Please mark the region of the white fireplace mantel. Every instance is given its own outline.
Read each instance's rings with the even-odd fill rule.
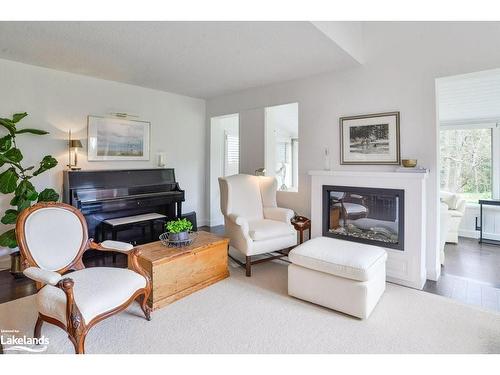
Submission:
[[[375,176],[378,178],[385,178],[408,179],[419,179],[423,180],[428,177],[428,173],[418,172],[385,172],[363,171],[343,171],[321,170],[312,170],[307,173],[312,176],[320,176],[349,177],[359,177],[370,178]]]
[[[426,281],[425,257],[426,251],[426,194],[425,183],[428,173],[414,172],[388,172],[366,171],[341,171],[313,170],[308,173],[311,177],[311,231],[312,237],[322,236],[323,202],[323,185],[334,185],[360,187],[375,188],[400,189],[405,191],[404,206],[405,232],[404,251],[386,248],[388,254],[387,267],[387,280],[396,283],[414,288],[421,289]]]

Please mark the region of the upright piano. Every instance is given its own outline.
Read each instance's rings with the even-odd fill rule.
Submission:
[[[182,210],[182,203],[185,199],[184,189],[182,191],[175,179],[174,169],[157,169],[104,170],[64,171],[63,182],[63,201],[79,209],[86,218],[90,237],[97,238],[98,228],[101,222],[106,219],[124,217],[148,213],[158,213],[166,215],[169,220],[181,216]],[[134,241],[133,233],[124,233],[127,241]]]

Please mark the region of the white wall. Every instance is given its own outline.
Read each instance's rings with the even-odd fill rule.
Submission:
[[[85,148],[80,152],[79,165],[84,169],[126,169],[156,167],[156,152],[166,152],[166,166],[175,168],[176,178],[180,185],[186,192],[186,201],[182,208],[185,212],[193,210],[197,212],[199,226],[207,223],[208,214],[205,205],[205,158],[206,154],[205,100],[198,99],[150,89],[32,66],[4,60],[0,60],[0,117],[9,117],[16,112],[28,112],[29,116],[22,121],[18,126],[39,128],[51,132],[46,136],[22,135],[18,137],[18,144],[24,153],[24,166],[38,163],[44,155],[51,154],[58,160],[59,166],[32,180],[38,188],[53,187],[60,193],[62,186],[62,171],[67,163],[67,133],[70,128],[73,132],[73,138],[81,139]],[[113,112],[125,112],[151,122],[151,161],[113,162],[88,162],[86,155],[87,115],[106,115]],[[0,207],[2,211],[7,208],[10,198],[2,195],[0,199]],[[0,231],[6,230],[5,226],[1,225]]]
[[[343,116],[391,111],[401,111],[401,149],[403,158],[417,158],[420,164],[430,169],[427,185],[428,196],[427,203],[427,278],[436,279],[440,272],[438,257],[438,227],[437,130],[435,92],[435,79],[439,77],[500,67],[500,49],[494,47],[500,42],[500,25],[489,23],[381,23],[376,22],[365,25],[366,64],[358,68],[313,77],[244,91],[206,101],[208,116],[219,115],[292,102],[299,102],[299,137],[300,141],[299,164],[299,193],[278,193],[278,203],[306,215],[310,215],[310,180],[307,175],[308,170],[321,169],[323,165],[322,150],[329,146],[332,159],[332,168],[336,170],[373,170],[386,171],[395,168],[388,166],[344,166],[339,164],[339,117]],[[245,143],[243,123],[240,140],[242,149]]]
[[[250,174],[254,174],[255,170],[265,167],[265,112],[264,108],[259,108],[257,109],[248,109],[240,111],[240,109],[234,112],[240,112],[240,173]],[[245,140],[242,144],[241,139]]]
[[[239,115],[229,115],[227,116],[216,117],[211,119],[210,138],[210,221],[209,225],[214,226],[223,225],[224,218],[220,209],[220,192],[218,182],[218,177],[224,176],[225,152],[225,134],[239,136]]]

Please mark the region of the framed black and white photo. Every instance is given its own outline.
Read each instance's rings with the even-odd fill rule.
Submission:
[[[88,161],[102,161],[117,160],[132,161],[149,160],[150,156],[150,123],[145,121],[133,120],[122,118],[118,118],[94,116],[88,116]]]
[[[386,113],[344,117],[340,118],[341,164],[400,164],[400,116],[399,112]]]

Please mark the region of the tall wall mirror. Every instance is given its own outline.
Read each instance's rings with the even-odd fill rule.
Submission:
[[[298,159],[299,145],[298,122],[298,103],[290,103],[288,104],[266,107],[265,110],[265,165],[266,175],[276,177],[278,182],[278,190],[283,191],[298,192]]]

